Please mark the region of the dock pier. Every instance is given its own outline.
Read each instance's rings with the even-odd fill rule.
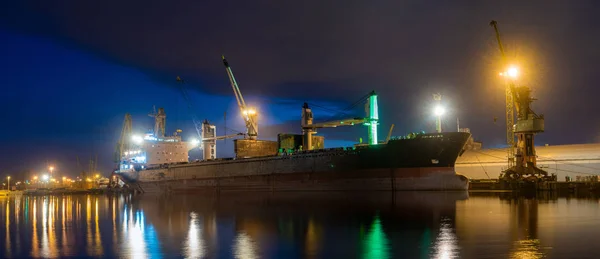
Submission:
[[[469,183],[469,191],[516,191],[523,190],[543,192],[573,193],[593,193],[600,194],[600,182],[575,182],[557,181],[529,182],[516,182],[510,183],[497,180],[471,180]]]

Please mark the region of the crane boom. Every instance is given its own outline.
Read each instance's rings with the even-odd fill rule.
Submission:
[[[243,136],[246,134],[242,133],[235,133],[237,134],[232,134],[220,136],[215,137],[203,138],[202,141],[217,140],[222,140],[235,137],[238,136]]]
[[[255,109],[247,107],[236,80],[233,74],[232,70],[227,61],[224,55],[222,55],[222,60],[229,78],[231,86],[237,101],[240,112],[244,121],[246,125],[247,133],[248,138],[254,140],[257,138],[258,132],[257,117],[257,113]]]
[[[506,137],[508,148],[508,169],[514,165],[514,159],[515,153],[514,148],[515,144],[514,137],[514,110],[513,108],[514,104],[514,100],[512,90],[514,86],[512,82],[508,82],[508,84],[505,90],[506,110]],[[500,34],[497,25],[497,21],[491,20],[490,24],[494,29],[500,52],[501,52],[502,64],[506,69],[507,66],[507,60],[503,46],[501,40]]]
[[[303,129],[308,129],[327,128],[334,128],[340,126],[350,126],[367,122],[368,121],[364,118],[348,118],[350,119],[345,119],[333,121],[324,122],[302,126]]]

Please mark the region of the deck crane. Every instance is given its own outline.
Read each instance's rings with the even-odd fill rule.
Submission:
[[[216,126],[209,123],[207,119],[202,123],[201,136],[201,146],[200,146],[203,151],[203,159],[205,160],[216,159],[216,140],[223,140],[239,136],[245,136],[245,133],[241,133],[219,136],[216,135]]]
[[[377,96],[373,90],[368,96],[368,101],[365,106],[365,110],[367,114],[366,117],[358,117],[318,123],[313,123],[313,114],[307,103],[304,103],[302,110],[302,119],[301,123],[302,131],[304,136],[303,149],[308,150],[313,150],[312,141],[312,135],[316,133],[316,129],[321,128],[334,128],[340,126],[351,126],[359,124],[363,124],[368,126],[369,144],[374,145],[378,144],[377,139],[378,112],[377,101]]]
[[[232,87],[235,96],[243,119],[245,123],[247,132],[246,133],[247,138],[251,140],[256,140],[258,135],[257,112],[255,108],[246,106],[246,104],[234,76],[232,71],[224,55],[222,55],[222,59]]]
[[[514,109],[513,111],[514,101],[512,91],[514,87],[514,81],[509,78],[511,77],[504,77],[508,79],[508,83],[505,90],[506,110],[506,138],[508,147],[507,152],[508,164],[508,168],[514,167],[514,162],[515,152],[514,154],[515,143],[514,139],[515,139],[513,126],[514,124]],[[508,63],[497,25],[497,21],[493,20],[489,24],[494,28],[497,42],[501,53],[502,63],[503,68],[505,69],[508,67]]]
[[[200,123],[192,109],[192,103],[186,90],[183,84],[184,82],[178,75],[176,79],[181,85],[181,88],[180,88],[189,109],[192,116],[192,120],[195,128],[198,135],[199,142],[202,144],[197,147],[203,150],[203,160],[216,159],[216,140],[222,140],[239,136],[245,135],[244,133],[240,133],[221,136],[216,136],[216,127],[208,122],[208,120],[204,120],[204,122]]]

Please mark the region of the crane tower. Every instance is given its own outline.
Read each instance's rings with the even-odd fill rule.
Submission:
[[[507,148],[508,168],[511,168],[514,164],[514,153],[515,141],[513,125],[514,125],[514,114],[513,107],[514,103],[513,96],[511,89],[514,88],[514,81],[511,80],[510,77],[504,77],[508,80],[505,90],[506,114],[506,137],[508,149]],[[489,23],[494,29],[502,60],[502,65],[506,68],[508,64],[504,49],[501,40],[500,34],[497,26],[497,22],[493,20]]]
[[[504,76],[508,81],[506,89],[506,121],[508,152],[508,168],[501,174],[500,178],[504,180],[510,181],[531,180],[535,181],[556,180],[555,176],[548,176],[547,172],[537,167],[534,140],[534,135],[538,133],[544,132],[544,115],[538,115],[531,109],[530,104],[536,99],[531,98],[531,89],[526,86],[515,86],[515,79],[519,72],[514,68],[508,68]],[[497,22],[492,20],[489,24],[494,28],[497,40],[502,57],[503,64],[506,68],[508,64],[497,26]],[[517,138],[516,153],[515,152],[514,137],[516,133]],[[514,122],[514,110],[516,110],[517,115],[516,125]]]

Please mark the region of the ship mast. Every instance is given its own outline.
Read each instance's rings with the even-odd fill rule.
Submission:
[[[164,108],[159,108],[157,113],[155,109],[154,112],[148,115],[155,118],[154,135],[156,137],[165,137],[166,119],[166,114],[164,110]]]

